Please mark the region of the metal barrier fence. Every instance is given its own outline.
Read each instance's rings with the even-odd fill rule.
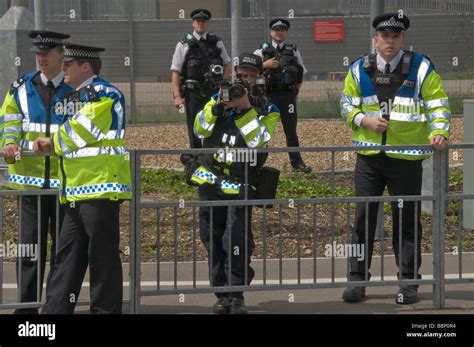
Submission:
[[[369,203],[396,203],[401,210],[404,202],[432,202],[432,217],[425,216],[431,228],[425,228],[424,234],[433,238],[420,241],[432,252],[432,265],[425,269],[432,270],[432,274],[420,279],[398,279],[387,275],[387,268],[394,268],[389,248],[383,236],[378,242],[376,251],[380,256],[379,261],[372,261],[373,276],[369,282],[367,261],[364,281],[350,282],[354,286],[433,285],[433,308],[445,308],[445,286],[449,284],[474,283],[474,274],[465,272],[471,270],[473,264],[465,262],[470,245],[464,245],[463,239],[470,231],[463,227],[463,204],[456,205],[457,214],[455,235],[457,248],[455,256],[458,274],[445,275],[445,231],[448,224],[445,220],[448,204],[458,201],[474,200],[474,194],[451,194],[447,191],[449,171],[448,150],[458,151],[474,150],[474,144],[453,144],[444,152],[434,152],[433,163],[433,194],[417,196],[396,196],[356,197],[350,194],[338,195],[339,174],[336,168],[336,153],[357,151],[355,147],[306,147],[298,150],[311,154],[330,153],[330,170],[320,175],[326,175],[330,186],[326,197],[310,197],[296,198],[279,196],[271,200],[252,200],[245,196],[243,200],[220,200],[206,201],[188,200],[170,195],[151,195],[144,191],[144,156],[175,156],[185,153],[197,154],[214,153],[216,149],[186,149],[138,150],[130,152],[134,194],[130,207],[129,226],[130,230],[129,285],[130,295],[123,301],[130,304],[130,313],[139,313],[142,298],[157,295],[300,289],[347,288],[349,257],[339,257],[334,250],[323,258],[318,257],[322,246],[341,242],[349,243],[354,203],[364,203],[367,210]],[[264,206],[258,210],[254,210],[252,221],[257,253],[252,256],[256,270],[255,282],[247,286],[232,285],[232,277],[227,278],[229,285],[221,287],[210,287],[208,276],[210,269],[199,260],[207,260],[207,254],[203,253],[198,234],[198,208],[209,207],[211,215],[220,206]],[[0,242],[4,247],[5,211],[11,214],[15,207],[5,208],[5,196],[18,196],[21,204],[22,195],[36,195],[41,208],[41,196],[58,194],[53,190],[19,191],[1,190],[0,196]],[[8,309],[38,307],[42,305],[39,294],[37,302],[19,303],[10,298],[7,303],[4,296],[4,259],[0,256],[0,309]],[[150,253],[143,241],[146,233],[153,240],[154,278],[150,282],[147,274],[142,274],[145,260]],[[410,149],[415,150],[430,149],[426,146],[379,146],[372,149],[395,150]],[[294,148],[267,148],[258,152],[281,153],[298,151]],[[250,226],[245,222],[245,263],[249,256],[247,251]],[[191,249],[181,252],[180,247],[185,239],[191,240]],[[11,238],[13,218],[9,218],[7,226]],[[224,247],[232,254],[232,244],[230,239]],[[77,305],[88,305],[89,300],[80,300]],[[368,248],[366,243],[363,256],[367,259]],[[415,218],[423,212],[415,208]],[[402,243],[402,233],[400,232],[397,242]],[[246,267],[245,282],[250,278]],[[421,231],[415,230],[415,240]],[[216,242],[211,235],[210,243]],[[400,227],[403,216],[400,212]],[[366,236],[368,225],[368,215],[366,225]],[[415,260],[415,272],[418,265]]]
[[[457,283],[474,283],[474,277],[463,275],[462,259],[463,247],[458,248],[459,272],[457,277],[445,278],[444,261],[444,218],[447,202],[457,200],[461,201],[474,199],[474,195],[458,194],[448,195],[447,189],[448,179],[448,151],[434,152],[433,173],[433,194],[418,196],[336,197],[335,158],[336,152],[352,152],[358,149],[353,147],[322,147],[320,148],[301,148],[301,152],[329,152],[331,156],[331,168],[330,177],[332,196],[325,198],[278,199],[268,200],[249,200],[246,195],[244,200],[185,201],[181,198],[175,201],[144,199],[141,190],[141,169],[142,155],[169,155],[214,153],[215,149],[135,151],[131,157],[134,170],[134,199],[132,203],[133,232],[131,240],[131,280],[130,313],[139,313],[141,297],[158,295],[196,293],[215,293],[249,291],[348,287],[348,281],[335,278],[336,272],[342,269],[336,269],[336,255],[332,253],[329,277],[318,278],[318,259],[316,255],[319,227],[317,223],[319,209],[326,205],[330,205],[330,238],[332,246],[336,236],[336,218],[340,218],[342,206],[345,206],[345,233],[349,236],[351,225],[351,203],[364,202],[367,209],[370,202],[398,202],[398,208],[403,209],[403,202],[413,202],[430,201],[433,205],[431,222],[433,278],[415,279],[387,279],[384,270],[385,254],[384,237],[380,241],[380,279],[368,281],[368,265],[366,261],[365,281],[351,282],[350,286],[429,285],[433,285],[433,308],[445,308],[445,285]],[[213,287],[198,278],[204,278],[206,271],[197,264],[196,249],[197,227],[196,208],[209,207],[211,216],[211,231],[213,209],[222,206],[255,206],[263,204],[261,234],[262,246],[261,283],[241,286],[233,286],[230,271],[227,280],[228,285],[220,287]],[[141,258],[142,254],[141,235],[142,226],[140,217],[145,210],[154,210],[156,221],[156,287],[152,290],[143,290],[141,286]],[[290,204],[296,213],[296,280],[285,279],[283,275],[282,236],[282,210]],[[191,234],[193,247],[189,281],[179,281],[180,272],[178,268],[183,265],[178,259],[179,236],[178,226],[182,220],[178,220],[178,210],[192,209],[192,221],[190,230],[184,230]],[[272,232],[277,233],[279,239],[277,265],[272,274],[277,276],[277,280],[269,280],[270,263],[275,261],[267,258],[268,246],[267,209],[268,205],[274,205],[278,210],[278,230]],[[309,267],[304,264],[301,249],[302,235],[301,210],[309,204],[312,212],[310,230],[313,240]],[[160,258],[162,255],[160,241],[166,227],[171,233],[167,233],[172,239],[172,269],[166,269]],[[430,148],[425,146],[380,146],[372,149],[389,150],[420,150]],[[245,221],[245,264],[248,258],[249,225]],[[271,148],[258,151],[272,153],[298,151],[290,148]],[[463,150],[474,148],[472,144],[450,145],[450,149]],[[462,240],[462,213],[459,219],[458,240]],[[229,242],[224,246],[228,254],[232,254],[233,248],[230,237]],[[399,245],[402,245],[402,214],[400,213]],[[172,211],[167,214],[168,223],[164,222],[162,216],[167,208]],[[249,274],[246,268],[244,282],[248,284]],[[215,241],[211,232],[210,249]],[[309,280],[301,278],[303,273],[310,276]],[[415,218],[421,213],[415,206]],[[366,235],[368,235],[368,215],[366,221]],[[366,236],[365,255],[367,260],[367,238]],[[419,231],[415,227],[415,241]],[[166,282],[165,275],[172,280]],[[231,269],[232,256],[228,265]],[[415,273],[418,264],[415,259]],[[211,254],[209,264],[213,263]]]
[[[0,189],[0,245],[1,249],[0,256],[0,309],[20,309],[39,308],[45,302],[40,299],[46,295],[44,285],[46,281],[46,273],[42,282],[41,266],[37,266],[36,276],[37,282],[42,284],[36,287],[36,301],[28,302],[21,302],[21,294],[19,288],[22,288],[22,273],[23,269],[21,265],[26,261],[33,263],[41,264],[45,257],[50,257],[48,244],[44,255],[41,251],[43,246],[41,234],[43,197],[54,196],[58,196],[58,191],[54,189],[23,190],[8,190],[4,187]],[[24,243],[28,241],[22,239],[23,234],[20,231],[23,219],[22,210],[22,205],[26,198],[36,198],[36,202],[38,207],[37,230],[37,238],[38,242],[36,244]],[[60,208],[59,199],[56,199],[56,207],[55,220],[49,222],[54,224],[55,228],[55,253],[58,253],[60,225],[59,224],[59,210]],[[12,274],[4,270],[5,258],[11,258],[8,264],[12,264],[11,259],[17,257],[15,264],[15,273],[16,277],[11,277]],[[4,289],[14,289],[17,288],[16,301],[10,296],[5,297],[4,293]],[[77,300],[77,306],[90,305],[90,300]],[[27,151],[20,155],[24,157],[33,156],[37,155]],[[6,272],[10,275],[8,279],[10,283],[5,284],[5,274]],[[129,302],[127,297],[123,303]],[[15,255],[8,256],[13,251]],[[36,258],[36,260],[28,259],[24,258]],[[31,199],[30,204],[34,202]],[[19,252],[23,252],[21,256]]]

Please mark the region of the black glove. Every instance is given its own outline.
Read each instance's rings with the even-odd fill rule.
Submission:
[[[191,180],[194,173],[199,166],[198,162],[194,156],[190,154],[183,154],[179,157],[181,162],[185,167],[184,171],[187,184],[195,186],[197,186],[197,184],[196,184]]]
[[[220,117],[224,115],[224,105],[221,103],[217,103],[212,106],[211,111],[214,116]]]

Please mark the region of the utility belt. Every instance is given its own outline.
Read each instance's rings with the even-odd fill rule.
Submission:
[[[204,81],[193,80],[189,79],[190,80],[185,80],[181,85],[180,87],[181,95],[184,95],[185,91],[190,91],[199,92],[203,98],[208,98],[214,93],[217,91],[212,88],[210,84]]]
[[[185,173],[187,184],[195,186],[208,187],[219,193],[224,198],[234,198],[243,199],[245,195],[245,182],[240,178],[225,174],[216,169],[211,168],[207,165],[200,163],[200,160],[192,156],[182,155],[180,159],[185,166]],[[256,199],[274,199],[276,195],[280,171],[276,169],[268,167],[262,167],[253,174],[249,174],[248,183],[256,192]],[[270,204],[268,208],[272,207]]]
[[[201,89],[203,83],[197,80],[188,79],[188,80],[183,81],[181,85],[181,88],[186,90],[187,89],[192,90],[197,89]]]

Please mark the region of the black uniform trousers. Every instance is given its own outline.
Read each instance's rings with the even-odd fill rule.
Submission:
[[[294,91],[276,90],[267,90],[267,96],[270,102],[276,105],[279,109],[282,123],[288,147],[299,147],[299,140],[297,134],[297,109],[296,94]],[[288,153],[292,167],[295,166],[302,162],[302,158],[299,152]]]
[[[211,207],[200,207],[200,237],[208,253],[208,259],[210,271],[209,275],[211,286],[238,286],[250,284],[255,275],[254,269],[250,266],[252,254],[255,246],[251,227],[252,213],[252,206],[220,206],[212,208],[212,250],[211,246]],[[212,200],[223,200],[232,198],[224,198],[211,190],[200,187],[199,194],[201,201]],[[247,210],[247,250],[245,246],[245,230],[246,208]],[[236,297],[242,297],[242,292],[233,292],[232,295]],[[254,198],[254,193],[249,191],[248,198],[250,199]],[[225,293],[216,293],[217,297],[225,296]],[[247,267],[247,283],[245,280],[245,270]],[[245,251],[247,251],[247,260],[246,260]],[[229,270],[230,272],[230,284],[229,281]],[[211,251],[212,253],[212,264],[211,261]]]
[[[49,232],[52,241],[50,253],[50,261],[51,267],[55,260],[56,250],[56,222],[60,229],[64,215],[63,207],[59,205],[59,213],[58,220],[56,220],[58,200],[57,194],[53,196],[41,196],[40,213],[38,213],[39,209],[37,196],[24,196],[18,199],[18,203],[22,216],[21,220],[19,241],[23,245],[32,245],[37,247],[37,251],[41,256],[37,253],[35,261],[32,257],[18,257],[16,270],[21,302],[35,302],[41,299],[37,297],[38,284],[40,288],[40,298],[42,290],[48,247],[47,241]],[[40,224],[40,244],[38,241],[38,218],[41,218]],[[40,284],[37,277],[38,266],[40,266]],[[17,311],[21,312],[21,309]]]
[[[201,111],[209,100],[212,93],[205,93],[204,97],[201,93],[201,88],[196,89],[186,89],[184,93],[185,104],[187,124],[189,142],[191,148],[202,148],[202,141],[194,133],[194,123],[197,115],[199,111]]]
[[[422,183],[422,160],[412,161],[387,157],[383,152],[375,156],[357,155],[355,174],[355,188],[357,196],[381,196],[386,186],[391,196],[412,195],[421,195]],[[400,228],[399,219],[400,211],[398,202],[392,202],[392,215],[393,237],[392,242],[395,254],[396,263],[399,269],[398,276],[404,279],[422,278],[418,273],[421,263],[421,250],[422,228],[420,219],[421,211],[421,202],[412,202],[404,201],[402,211],[402,248],[399,247],[399,232]],[[357,281],[365,280],[365,261],[368,261],[368,269],[370,269],[379,203],[370,203],[367,212],[365,203],[356,203],[355,229],[352,235],[352,244],[364,245],[365,241],[366,225],[366,213],[368,213],[368,259],[359,260],[355,257],[350,257],[350,280]],[[417,224],[417,240],[415,249],[415,228]],[[415,270],[415,255],[417,260],[417,267]],[[418,205],[415,217],[415,204]],[[370,279],[370,271],[367,278]],[[364,250],[365,255],[365,248],[359,248]]]
[[[120,236],[119,229],[119,202],[106,200],[91,200],[75,203],[75,207],[67,206],[65,210],[65,216],[61,232],[58,251],[48,287],[45,304],[42,311],[43,314],[69,314],[73,313],[87,268],[89,265],[90,283],[91,313],[104,314],[120,314],[122,310],[122,270],[119,249]]]

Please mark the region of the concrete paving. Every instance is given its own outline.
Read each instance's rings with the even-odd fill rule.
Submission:
[[[265,284],[273,286],[280,284],[280,275],[284,285],[298,286],[297,274],[300,273],[300,283],[307,285],[314,283],[314,273],[318,283],[325,285],[333,281],[338,288],[294,289],[248,291],[245,295],[247,305],[250,313],[293,314],[321,313],[328,314],[353,314],[357,313],[368,314],[376,313],[383,314],[428,314],[449,313],[474,314],[474,252],[462,255],[462,278],[471,279],[471,283],[453,284],[446,284],[446,309],[433,309],[432,285],[421,285],[419,291],[419,302],[412,305],[399,305],[394,302],[398,286],[376,286],[367,288],[367,297],[363,302],[356,304],[345,304],[341,298],[345,286],[347,263],[347,258],[316,258],[302,258],[299,263],[297,259],[270,260],[253,260],[252,265],[257,272],[252,285],[260,286],[264,284],[263,273],[266,277]],[[191,262],[178,262],[175,267],[175,263],[160,263],[160,290],[172,290],[176,286],[175,293],[166,295],[142,296],[139,313],[147,314],[179,313],[188,314],[209,314],[216,297],[212,293],[192,294],[182,294],[181,291],[189,290],[195,284],[197,288],[208,288],[207,269],[207,262],[197,262],[195,268]],[[12,304],[16,302],[16,291],[14,263],[4,263],[3,280],[3,304]],[[157,263],[143,263],[141,269],[142,276],[141,283],[141,291],[153,291],[157,289]],[[459,256],[446,253],[445,258],[447,281],[459,279]],[[393,256],[384,256],[384,277],[386,281],[396,280],[396,268]],[[432,279],[432,254],[424,254],[421,269],[424,279]],[[373,258],[372,281],[380,281],[382,258],[377,256]],[[124,299],[129,298],[128,264],[124,264]],[[79,300],[87,300],[89,295],[88,273]],[[76,313],[88,313],[88,307],[86,303],[77,307]],[[123,313],[129,312],[129,304],[124,304]],[[2,309],[0,313],[11,313],[13,309]]]

